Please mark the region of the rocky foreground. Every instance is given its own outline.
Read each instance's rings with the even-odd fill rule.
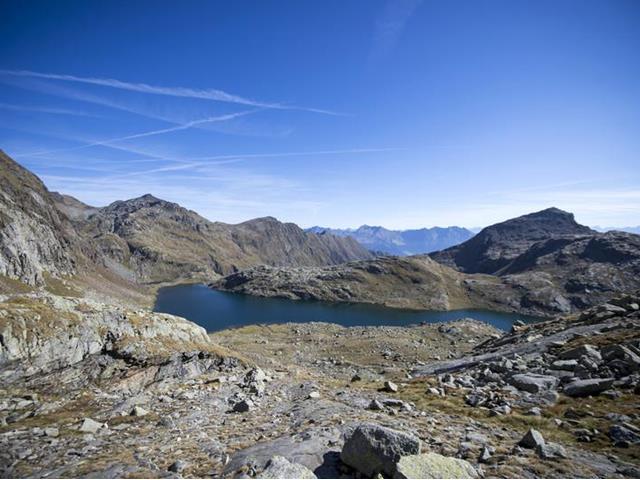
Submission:
[[[202,329],[177,317],[111,307],[91,300],[39,293],[5,296],[0,304],[0,374],[3,380],[0,392],[0,474],[6,477],[257,477],[261,478],[386,477],[637,477],[640,473],[639,383],[640,296],[624,296],[580,315],[517,328],[506,335],[489,326],[469,319],[445,324],[408,327],[342,327],[325,324],[258,325],[206,335]]]

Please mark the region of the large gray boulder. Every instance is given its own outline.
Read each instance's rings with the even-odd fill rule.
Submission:
[[[509,383],[520,390],[526,391],[532,393],[538,393],[544,391],[555,389],[559,382],[559,379],[553,376],[536,374],[530,373],[532,374],[518,374],[511,376],[508,380]]]
[[[340,457],[343,462],[367,477],[373,477],[380,474],[387,476],[393,476],[396,472],[396,465],[403,456],[420,454],[420,440],[414,435],[373,424],[362,424],[355,428],[350,437],[346,439]]]
[[[272,440],[258,443],[236,452],[224,468],[223,476],[236,478],[248,469],[260,472],[265,469],[274,456],[285,457],[290,463],[302,465],[318,476],[325,478],[337,478],[340,474],[338,469],[340,448],[342,439],[342,431],[336,428],[320,427],[307,430],[294,435],[285,435]]]
[[[592,379],[576,380],[564,386],[564,394],[573,397],[582,397],[592,395],[596,395],[608,389],[613,385],[614,379],[612,378],[598,378]]]
[[[281,456],[273,456],[267,463],[265,469],[256,477],[263,479],[314,479],[318,477],[308,468],[298,463],[293,463]]]
[[[559,357],[566,360],[571,359],[579,360],[581,357],[585,356],[594,360],[598,361],[602,359],[601,355],[597,348],[590,345],[586,344],[561,353]]]
[[[548,442],[536,445],[536,453],[541,459],[550,460],[548,459],[566,458],[567,456],[566,450],[559,444]]]
[[[424,454],[403,456],[396,465],[396,471],[393,478],[400,479],[437,479],[444,478],[448,479],[479,478],[478,473],[471,464],[467,461],[450,457],[446,457],[436,453],[426,453]]]

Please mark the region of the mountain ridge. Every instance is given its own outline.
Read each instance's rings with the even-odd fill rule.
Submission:
[[[316,226],[308,228],[305,231],[321,234],[331,234],[343,237],[351,237],[370,250],[384,254],[406,256],[434,252],[458,244],[470,238],[474,235],[471,231],[461,227],[451,226],[401,230],[392,230],[379,226],[371,226],[366,224],[354,229],[335,229]]]
[[[432,253],[431,257],[437,261],[467,273],[480,273],[495,274],[512,260],[524,252],[536,242],[554,238],[565,237],[569,238],[579,235],[589,235],[597,233],[588,227],[578,224],[575,220],[574,215],[554,207],[516,217],[484,228],[472,238],[460,244],[441,251]]]
[[[461,308],[485,308],[542,316],[574,312],[606,301],[617,293],[640,289],[640,236],[622,232],[599,233],[576,223],[573,215],[554,207],[486,227],[475,237],[460,245],[434,254],[403,257],[388,257],[314,269],[280,269],[254,268],[231,275],[211,284],[214,288],[263,296],[334,301],[372,303],[399,308],[447,310]],[[469,268],[465,271],[456,260]]]
[[[105,269],[126,281],[143,285],[154,285],[184,281],[209,281],[213,278],[258,264],[270,264],[278,266],[316,266],[372,258],[372,254],[352,239],[306,233],[294,223],[283,223],[272,217],[253,219],[234,225],[210,221],[191,210],[149,194],[126,200],[119,200],[100,208],[87,205],[69,195],[49,191],[41,180],[4,153],[0,152],[0,274],[31,285],[43,285],[45,274],[58,278]]]

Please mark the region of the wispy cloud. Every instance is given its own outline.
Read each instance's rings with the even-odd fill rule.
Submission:
[[[407,23],[415,12],[422,0],[388,0],[382,14],[376,22],[375,27],[371,57],[372,60],[378,60],[387,56],[393,49],[397,43]]]
[[[36,106],[20,105],[12,104],[0,103],[0,109],[13,111],[26,112],[30,112],[50,114],[63,115],[81,116],[90,117],[97,117],[97,115],[92,114],[85,112],[74,110],[48,107]]]
[[[316,108],[303,107],[272,102],[264,102],[251,99],[216,89],[197,89],[186,87],[172,87],[156,86],[143,83],[132,83],[116,79],[89,77],[83,77],[71,75],[44,73],[25,70],[0,70],[0,75],[5,75],[21,77],[27,77],[80,83],[101,86],[147,94],[200,99],[236,104],[261,108],[305,111],[330,115],[343,115],[342,113]]]
[[[164,134],[189,129],[201,124],[226,121],[256,112],[257,109],[247,111],[190,121],[183,124],[171,127],[160,129],[103,140],[86,143],[78,146],[60,149],[13,155],[17,158],[26,157],[33,157],[55,153],[71,151],[98,146],[109,146],[123,141]]]

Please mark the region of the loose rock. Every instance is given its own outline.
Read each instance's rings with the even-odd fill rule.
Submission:
[[[364,475],[371,477],[380,474],[392,477],[396,471],[396,465],[402,456],[415,455],[420,452],[420,439],[410,434],[394,430],[374,424],[362,424],[355,428],[350,437],[346,440],[340,455],[341,460]]]

